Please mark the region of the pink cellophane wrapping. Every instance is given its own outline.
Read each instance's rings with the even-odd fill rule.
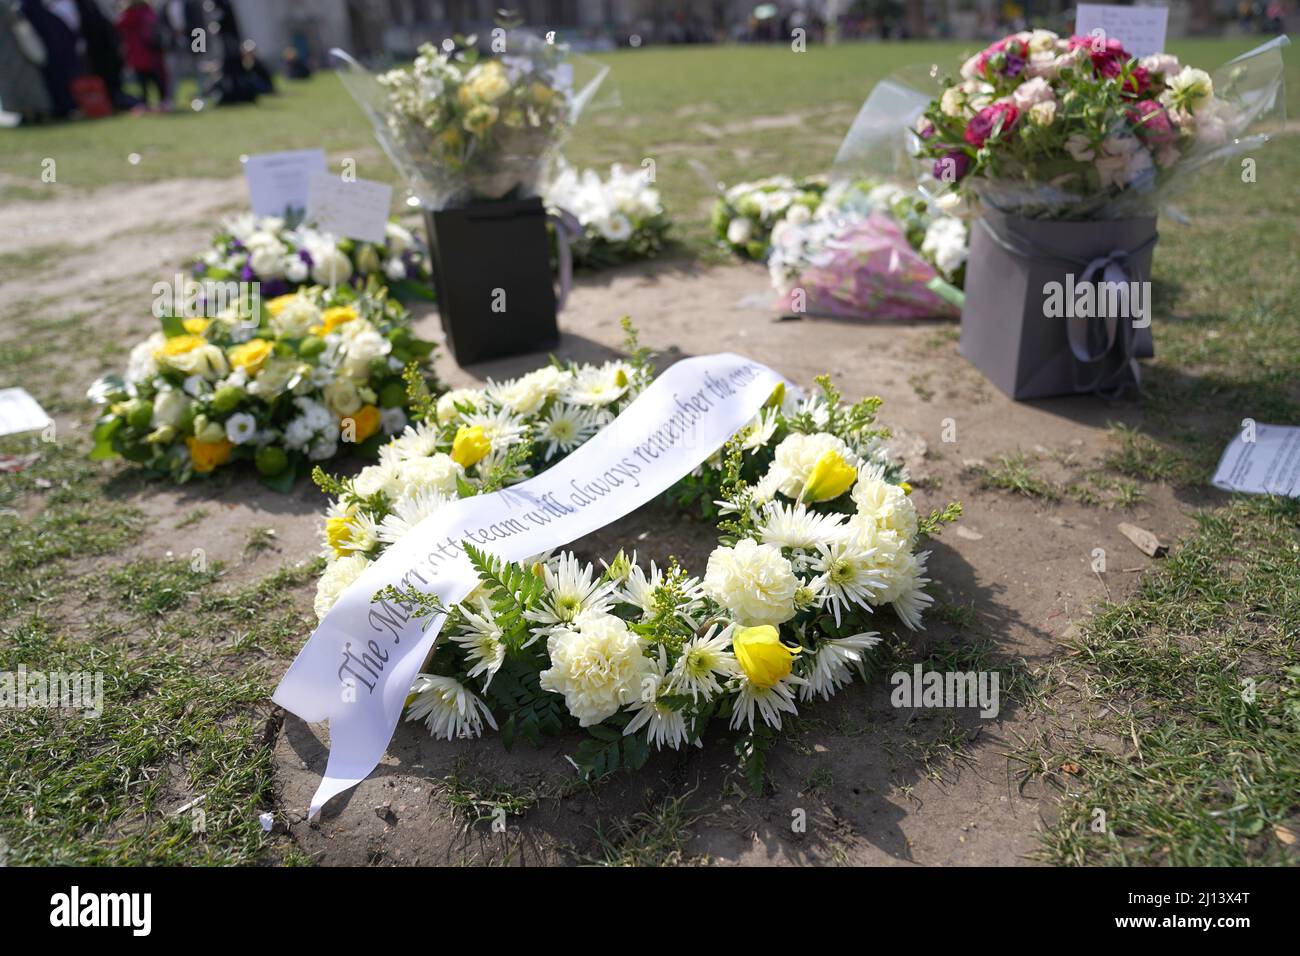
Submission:
[[[778,307],[788,312],[799,312],[800,290],[803,294],[804,311],[810,314],[843,318],[895,320],[955,316],[958,310],[926,285],[938,276],[935,269],[912,249],[897,223],[884,215],[874,213],[851,224],[819,253],[779,300]]]

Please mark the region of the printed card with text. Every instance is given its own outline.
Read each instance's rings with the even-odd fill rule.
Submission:
[[[244,163],[245,176],[249,191],[251,210],[257,216],[271,216],[300,215],[307,206],[309,177],[316,172],[325,172],[328,166],[323,149],[298,150],[250,155]]]
[[[346,180],[332,173],[319,171],[309,177],[306,220],[317,228],[332,235],[373,243],[384,242],[392,195],[392,187],[387,184],[362,179]]]
[[[1105,39],[1117,39],[1131,55],[1141,57],[1164,51],[1169,8],[1162,6],[1122,6],[1095,4],[1079,4],[1076,17],[1075,34],[1083,36],[1094,35],[1097,30]]]

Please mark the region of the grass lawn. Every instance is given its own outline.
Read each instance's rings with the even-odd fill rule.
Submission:
[[[1102,482],[1118,500],[1137,495],[1135,483],[1168,482],[1200,507],[1197,530],[1145,579],[1134,600],[1100,608],[1065,657],[1034,674],[1046,714],[1087,713],[1095,731],[1132,737],[1136,754],[1122,759],[1093,745],[1077,725],[1024,743],[1012,764],[1061,786],[1061,808],[1043,836],[1043,858],[1058,863],[1268,863],[1282,860],[1277,848],[1300,832],[1300,519],[1297,502],[1211,498],[1206,484],[1221,447],[1205,439],[1244,419],[1300,424],[1300,285],[1295,266],[1295,224],[1300,217],[1300,153],[1294,133],[1260,151],[1257,183],[1245,184],[1233,168],[1205,176],[1183,202],[1192,224],[1163,220],[1154,276],[1157,358],[1147,366],[1143,424],[1114,430]],[[0,670],[99,670],[105,674],[105,715],[97,719],[37,711],[0,712],[0,856],[12,863],[196,863],[299,862],[292,843],[262,834],[256,814],[273,806],[269,692],[311,625],[307,603],[316,567],[306,555],[286,555],[282,569],[257,582],[232,584],[226,568],[134,556],[148,519],[119,500],[125,469],[87,463],[84,430],[51,446],[30,435],[0,439],[0,454],[40,453],[30,468],[0,477]],[[590,115],[567,150],[577,165],[653,160],[685,252],[711,255],[705,225],[711,181],[824,171],[872,82],[909,63],[955,61],[964,48],[955,44],[867,44],[796,54],[783,47],[649,49],[608,54],[623,109]],[[224,177],[237,174],[239,154],[322,144],[334,159],[355,155],[362,177],[393,178],[363,118],[332,75],[321,75],[255,107],[0,132],[0,195],[7,201],[177,177]],[[137,307],[136,301],[69,308],[65,301],[36,302],[0,330],[0,387],[50,381],[115,345],[84,333],[97,308]],[[1024,457],[993,462],[981,480],[1011,493],[1051,501],[1073,494],[1042,479]],[[1248,41],[1176,43],[1173,51],[1199,65],[1215,65],[1250,47]],[[80,383],[66,383],[52,410],[89,421]],[[202,794],[205,829],[173,811]],[[41,160],[57,159],[57,183],[40,182]],[[1088,838],[1098,808],[1108,821],[1105,840]],[[0,263],[8,276],[31,265],[18,255]],[[266,546],[265,537],[249,528],[248,550]],[[1292,89],[1300,88],[1300,71],[1291,57]]]

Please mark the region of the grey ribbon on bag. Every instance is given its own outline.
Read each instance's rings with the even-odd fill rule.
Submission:
[[[1140,388],[1137,341],[1139,330],[1133,324],[1131,316],[1068,316],[1066,329],[1069,345],[1076,362],[1074,366],[1075,385],[1078,391],[1117,395],[1130,383]],[[1133,281],[1127,263],[1159,240],[1157,232],[1131,250],[1117,249],[1106,255],[1086,260],[1055,252],[1045,253],[1028,249],[998,232],[985,217],[977,220],[992,240],[1010,254],[1026,259],[1063,263],[1074,269],[1081,269],[1079,284],[1126,283]],[[1080,367],[1101,363],[1114,352],[1119,356],[1119,364],[1110,372],[1103,366],[1090,383],[1080,381]]]
[[[548,210],[548,215],[555,224],[557,243],[557,251],[559,278],[559,293],[557,299],[557,312],[563,309],[572,285],[573,265],[572,242],[582,235],[584,229],[576,216],[564,209],[556,207]]]

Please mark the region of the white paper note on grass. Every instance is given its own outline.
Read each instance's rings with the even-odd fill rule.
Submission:
[[[288,212],[301,214],[307,205],[310,176],[316,172],[324,172],[328,167],[323,149],[298,150],[250,155],[243,166],[249,191],[251,210],[258,216],[283,216]]]
[[[50,423],[51,419],[35,399],[23,387],[0,389],[0,436],[43,429]]]
[[[309,177],[308,199],[305,220],[324,232],[340,237],[375,243],[384,243],[393,189],[387,184],[362,179],[347,181],[336,175],[319,170]]]
[[[1164,6],[1122,6],[1095,4],[1078,4],[1075,31],[1076,35],[1089,36],[1100,29],[1102,38],[1119,40],[1125,49],[1134,56],[1141,57],[1163,52],[1167,30],[1168,8]]]
[[[1254,428],[1253,441],[1246,440],[1249,433],[1243,429],[1224,452],[1212,481],[1213,485],[1223,490],[1300,497],[1300,427],[1257,424]]]

